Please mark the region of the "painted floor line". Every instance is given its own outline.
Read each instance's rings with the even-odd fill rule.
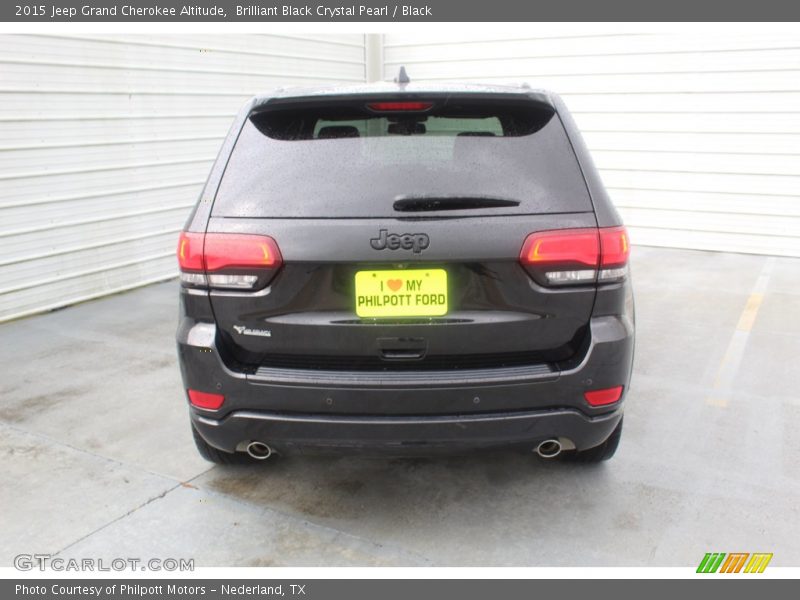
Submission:
[[[731,390],[742,362],[752,328],[764,299],[765,294],[775,263],[775,257],[767,257],[743,309],[719,366],[712,388],[712,392],[706,399],[707,404],[723,408],[728,406]]]

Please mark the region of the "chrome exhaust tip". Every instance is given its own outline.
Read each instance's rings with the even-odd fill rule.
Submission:
[[[549,439],[541,442],[536,448],[536,453],[543,458],[555,458],[561,453],[562,449],[561,442],[557,439]]]
[[[267,460],[273,453],[273,449],[268,445],[262,442],[254,441],[247,444],[246,451],[249,456],[257,460]]]

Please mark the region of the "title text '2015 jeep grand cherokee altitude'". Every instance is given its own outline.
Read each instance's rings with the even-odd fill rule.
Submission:
[[[305,449],[387,451],[401,454],[517,445],[549,458],[558,454],[592,462],[612,457],[620,438],[623,402],[632,368],[634,322],[627,235],[565,106],[556,95],[523,87],[450,85],[376,84],[363,87],[281,91],[252,99],[237,116],[179,242],[181,318],[177,336],[180,362],[197,447],[205,458],[220,463],[242,462]]]

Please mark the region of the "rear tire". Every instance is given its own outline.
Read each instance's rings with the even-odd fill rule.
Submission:
[[[252,464],[258,462],[246,453],[240,452],[229,453],[218,449],[208,444],[201,436],[192,424],[192,433],[195,444],[200,455],[206,460],[213,463],[221,465],[237,465]]]
[[[577,451],[564,455],[566,459],[574,462],[585,463],[599,463],[611,459],[614,455],[618,447],[620,442],[623,424],[622,418],[617,426],[608,438],[603,443],[596,447],[581,451]]]

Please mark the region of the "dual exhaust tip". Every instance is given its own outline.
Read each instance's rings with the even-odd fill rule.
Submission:
[[[557,439],[549,439],[544,441],[543,441],[536,447],[535,451],[541,458],[555,458],[562,452],[562,443]]]
[[[254,459],[259,460],[265,460],[269,458],[274,454],[274,450],[268,445],[259,441],[251,441],[246,447],[247,454]]]

